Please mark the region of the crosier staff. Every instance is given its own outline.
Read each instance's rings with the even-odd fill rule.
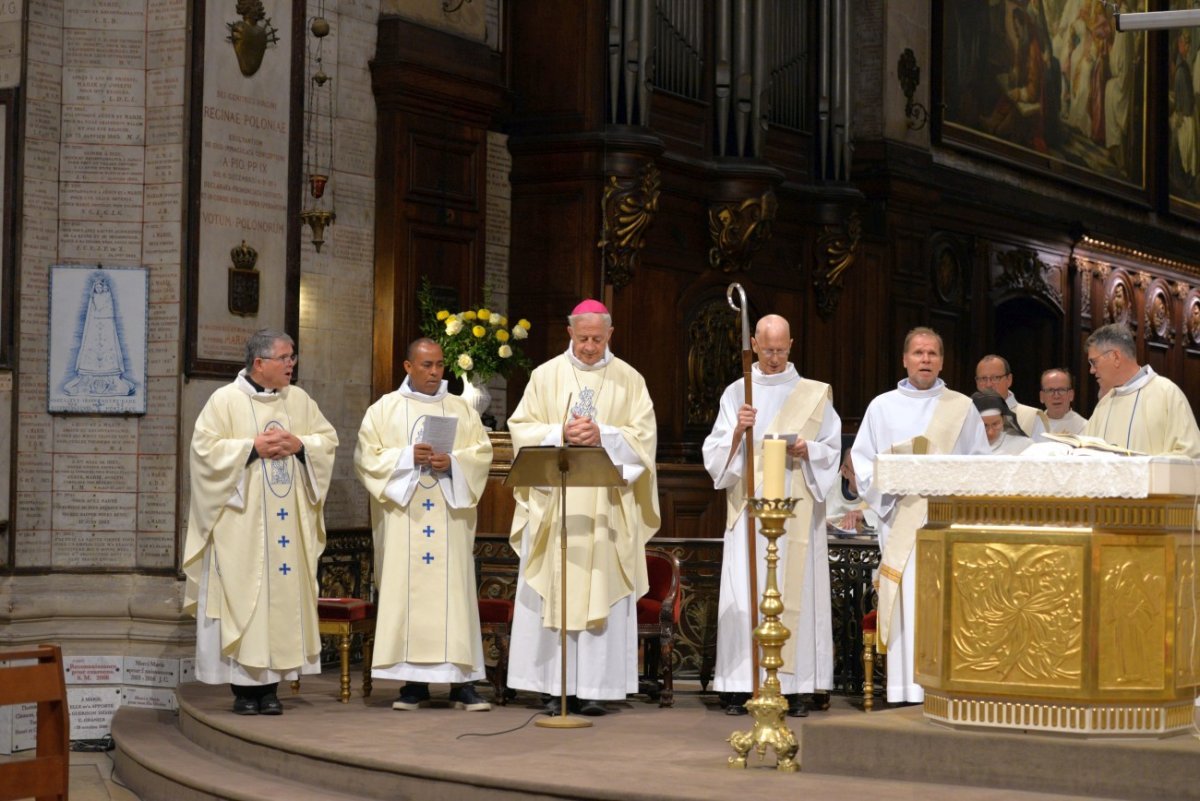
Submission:
[[[746,405],[753,407],[753,388],[752,373],[753,355],[750,338],[749,314],[745,291],[739,282],[729,284],[726,294],[728,303],[741,317],[742,339],[742,362],[744,382],[744,401]],[[758,649],[753,639],[753,632],[758,626],[756,534],[755,517],[746,513],[747,546],[749,578],[752,674],[753,678],[752,687],[756,696],[759,689],[759,658]],[[754,432],[752,428],[744,437],[745,459],[745,496],[747,501],[754,496],[755,485],[754,452]],[[733,301],[735,291],[740,301],[740,306]]]

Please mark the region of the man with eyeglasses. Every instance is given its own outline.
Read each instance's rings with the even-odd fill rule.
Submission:
[[[779,677],[792,716],[808,714],[800,695],[825,692],[832,688],[833,654],[830,593],[824,499],[839,479],[841,421],[833,405],[830,385],[801,377],[788,357],[792,343],[789,324],[783,317],[771,314],[759,320],[751,344],[758,361],[752,366],[753,406],[745,404],[744,377],[729,385],[722,395],[717,419],[703,446],[704,463],[717,489],[725,489],[727,514],[721,574],[714,687],[725,695],[727,714],[746,714],[745,704],[753,687],[751,626],[744,441],[751,435],[758,458],[754,466],[756,487],[761,487],[763,439],[771,435],[792,437],[785,480],[785,495],[799,498],[795,516],[786,521],[785,537],[780,540],[779,586],[783,596],[785,625],[792,633]],[[757,580],[753,598],[760,598],[765,574],[766,537],[756,534]]]
[[[1025,434],[1036,441],[1048,428],[1044,413],[1034,407],[1020,404],[1011,390],[1012,380],[1012,371],[1009,362],[1002,356],[990,354],[983,357],[977,365],[975,381],[979,391],[991,390],[1003,398],[1008,406],[1016,416],[1018,424]]]
[[[485,677],[473,555],[478,504],[485,490],[493,449],[478,414],[463,398],[448,393],[443,349],[431,338],[419,338],[409,345],[403,365],[407,375],[399,388],[376,401],[364,414],[354,455],[354,469],[370,498],[379,597],[372,677],[406,682],[392,709],[413,712],[430,700],[429,682],[450,684],[450,700],[459,710],[488,711],[491,705],[480,697],[472,683]],[[453,436],[439,440],[434,431],[447,418],[455,418]]]
[[[939,376],[944,362],[942,337],[928,327],[913,328],[905,338],[902,362],[907,375],[894,389],[876,397],[868,406],[851,452],[860,495],[880,518],[878,533],[881,552],[879,575],[879,635],[877,651],[887,654],[887,702],[922,702],[925,690],[915,681],[915,559],[911,558],[915,545],[916,531],[924,525],[927,507],[923,497],[883,494],[874,481],[875,463],[879,453],[990,454],[990,448],[982,419],[969,397],[949,389]]]
[[[1083,433],[1132,451],[1155,455],[1178,455],[1200,459],[1200,431],[1188,400],[1176,384],[1155,372],[1149,365],[1139,366],[1136,360],[1136,345],[1132,333],[1123,324],[1115,323],[1096,329],[1086,341],[1088,365],[1099,386],[1111,388],[1099,401]]]
[[[1071,408],[1074,399],[1073,376],[1066,368],[1051,368],[1042,373],[1040,381],[1040,400],[1045,408],[1047,427],[1051,433],[1081,434],[1089,421]]]
[[[297,360],[293,339],[282,331],[263,329],[251,336],[245,346],[245,366],[233,382],[214,391],[197,418],[190,451],[190,502],[183,568],[187,578],[184,609],[197,617],[196,679],[206,683],[232,685],[234,714],[280,715],[284,711],[277,695],[277,683],[320,671],[316,571],[325,542],[323,507],[330,486],[338,436],[310,396],[290,383]]]

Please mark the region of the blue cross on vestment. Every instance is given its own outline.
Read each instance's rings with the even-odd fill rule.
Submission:
[[[431,537],[435,533],[435,529],[428,525],[422,530],[427,537]]]
[[[280,547],[286,548],[291,541],[283,534],[277,542],[282,546]]]
[[[428,511],[435,507],[434,501],[433,503],[431,499],[427,498],[420,504]]]
[[[428,552],[421,558],[427,565],[431,563],[434,559],[433,555]]]
[[[284,575],[287,576],[289,572],[293,569],[286,564],[288,563],[284,563],[279,567],[279,571]]]
[[[276,515],[282,521],[286,520],[288,514],[285,508],[281,508]]]

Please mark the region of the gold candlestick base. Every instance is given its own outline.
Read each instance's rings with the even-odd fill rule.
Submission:
[[[768,541],[766,556],[766,584],[759,608],[763,618],[752,636],[762,651],[761,663],[767,675],[754,698],[745,705],[755,724],[751,731],[733,731],[728,741],[738,754],[728,759],[729,767],[742,768],[747,767],[747,756],[752,747],[762,760],[769,746],[776,753],[776,770],[795,773],[800,768],[794,758],[798,750],[797,740],[785,722],[788,705],[781,693],[777,672],[783,664],[781,652],[791,632],[779,621],[784,608],[777,584],[778,538],[783,535],[786,519],[794,515],[795,498],[775,499],[751,498],[749,502],[750,512],[761,521],[761,532]]]

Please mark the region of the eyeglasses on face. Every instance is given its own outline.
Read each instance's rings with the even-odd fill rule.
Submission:
[[[760,348],[758,351],[759,354],[768,358],[773,358],[787,355],[791,349],[764,349]]]
[[[975,381],[980,384],[994,384],[1000,382],[1010,374],[1005,372],[1005,374],[990,376],[976,376]]]
[[[1086,360],[1090,368],[1094,368],[1101,358],[1109,354],[1115,352],[1111,349],[1102,352],[1095,357],[1091,357]]]
[[[264,356],[258,357],[264,360],[274,360],[286,364],[296,364],[298,361],[298,354],[286,354],[288,355],[276,356]]]
[[[1042,393],[1054,396],[1059,396],[1064,395],[1072,391],[1072,388],[1068,387],[1069,388],[1041,388]]]

